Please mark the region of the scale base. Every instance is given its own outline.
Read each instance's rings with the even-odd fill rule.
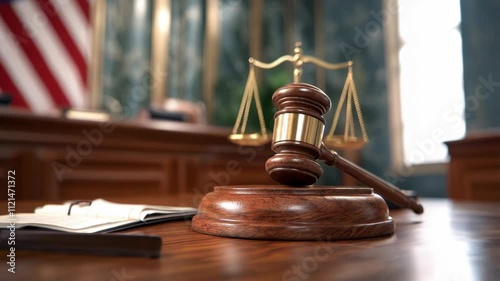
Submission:
[[[370,188],[321,187],[294,188],[283,186],[248,186],[226,186],[216,187],[214,192],[207,194],[202,200],[199,206],[198,213],[192,220],[192,229],[197,232],[211,235],[229,237],[255,239],[278,240],[334,240],[367,238],[384,236],[393,234],[395,229],[394,221],[389,215],[388,207],[384,200]]]

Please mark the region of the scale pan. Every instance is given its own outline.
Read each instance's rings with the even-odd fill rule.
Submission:
[[[228,140],[236,144],[243,146],[261,146],[269,142],[270,142],[270,140],[269,135],[263,135],[258,133],[254,133],[252,134],[233,134],[229,135]]]
[[[365,140],[354,137],[350,137],[346,138],[343,136],[334,135],[332,136],[327,136],[323,141],[325,145],[331,149],[346,150],[356,150],[361,149],[365,146],[367,142]]]

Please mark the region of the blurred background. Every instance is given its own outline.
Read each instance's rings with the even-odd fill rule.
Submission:
[[[12,106],[42,114],[57,108],[85,108],[103,111],[120,120],[137,119],[143,109],[176,107],[175,102],[194,108],[197,122],[223,127],[232,127],[236,118],[249,70],[248,58],[252,56],[261,61],[270,62],[283,55],[293,53],[294,42],[301,41],[304,55],[311,55],[332,63],[354,60],[354,77],[370,142],[360,153],[357,161],[365,168],[402,188],[416,190],[420,196],[446,197],[446,164],[449,160],[447,148],[444,142],[464,138],[467,134],[498,130],[500,125],[500,83],[500,37],[499,24],[500,2],[494,0],[472,1],[464,0],[416,1],[402,0],[352,1],[330,0],[159,0],[51,1],[20,1],[2,1],[0,24],[0,90],[12,99]],[[269,99],[277,88],[292,81],[292,66],[285,64],[271,70],[256,70],[267,129],[272,130],[274,110]],[[304,65],[303,82],[315,84],[327,93],[336,108],[347,72],[318,70],[314,65]],[[51,43],[34,36],[32,44],[15,45],[13,38],[23,41],[22,35],[42,29],[18,28],[24,20],[36,27],[50,23],[56,31],[48,31],[48,38],[60,36],[60,48],[70,51],[45,50]],[[329,168],[322,179],[322,184],[341,184],[341,175]],[[57,81],[60,86],[46,91],[32,90],[50,79]],[[61,9],[67,10],[59,17],[37,18],[37,12],[49,15]],[[68,67],[54,71],[51,65],[65,61]],[[251,118],[250,129],[258,130],[257,118]],[[326,129],[332,124],[332,110],[326,117]],[[39,58],[47,64],[36,62]]]

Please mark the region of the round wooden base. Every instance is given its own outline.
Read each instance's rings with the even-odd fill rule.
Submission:
[[[256,239],[283,240],[330,240],[368,238],[389,235],[394,232],[395,226],[384,200],[370,188],[319,187],[297,188],[282,186],[224,186],[215,188],[214,192],[207,194],[200,203],[198,213],[192,220],[192,229],[197,232],[219,236]]]

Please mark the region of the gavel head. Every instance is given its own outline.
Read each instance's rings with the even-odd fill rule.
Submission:
[[[320,155],[325,122],[323,115],[330,110],[331,102],[329,98],[321,89],[309,84],[301,83],[292,83],[279,88],[274,94],[271,101],[278,110],[275,115],[275,119],[273,136],[272,149],[277,154],[268,159],[266,163],[266,170],[273,180],[285,185],[294,186],[304,186],[314,184],[323,172],[321,166],[315,161]]]

